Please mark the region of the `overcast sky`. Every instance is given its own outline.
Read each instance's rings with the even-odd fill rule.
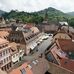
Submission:
[[[37,11],[44,9],[48,7],[53,7],[57,9],[62,10],[64,12],[69,12],[74,11],[74,0],[0,0],[0,9],[5,11],[9,11],[13,9],[13,10],[17,10],[16,9],[20,11],[26,11],[30,12]]]

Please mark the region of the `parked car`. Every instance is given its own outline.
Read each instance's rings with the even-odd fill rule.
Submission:
[[[38,41],[37,44],[38,45],[41,43]]]

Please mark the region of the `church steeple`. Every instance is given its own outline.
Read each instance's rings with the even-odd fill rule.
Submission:
[[[48,12],[46,8],[45,15],[45,20],[48,20],[48,13],[46,12]]]
[[[44,19],[43,24],[49,24],[48,17],[48,13],[46,12],[48,12],[47,8],[45,11],[45,15]]]

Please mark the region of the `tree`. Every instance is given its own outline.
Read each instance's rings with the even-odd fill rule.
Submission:
[[[73,27],[74,27],[74,18],[73,18],[69,20],[69,25]]]

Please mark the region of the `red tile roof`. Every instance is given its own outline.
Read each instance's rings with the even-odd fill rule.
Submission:
[[[0,31],[0,37],[3,38],[8,36],[9,34],[9,32],[7,31]]]
[[[13,30],[10,28],[0,28],[0,31],[9,31],[9,32]]]
[[[30,28],[31,31],[35,33],[38,33],[39,31],[40,30],[36,27],[34,27]]]
[[[23,65],[16,69],[15,69],[8,74],[22,74],[21,71],[23,69],[25,69],[26,73],[27,74],[33,74],[31,69],[28,67],[27,68],[28,63],[24,63]]]
[[[5,39],[0,38],[0,45],[3,44],[7,43],[10,42]]]
[[[18,52],[17,46],[18,45],[14,42],[13,42],[8,45],[12,47],[11,48],[12,52],[11,53],[12,55]]]
[[[24,68],[26,72],[26,74],[43,74],[49,69],[49,65],[47,60],[44,58],[39,58],[36,60],[34,60],[30,62],[25,63],[21,66],[19,68],[15,69],[11,72],[8,74],[22,74],[20,70]]]
[[[58,43],[62,50],[67,52],[71,51],[69,52],[74,51],[74,41],[73,40],[63,39],[58,39]]]
[[[73,73],[74,71],[74,60],[66,59],[64,58],[60,60],[61,66],[67,69],[72,71]]]
[[[54,36],[59,33],[68,33],[63,29],[59,29],[61,30],[56,31],[53,36]]]
[[[66,53],[65,53],[61,50],[56,47],[58,46],[54,46],[52,50],[51,51],[51,52],[58,63],[59,64],[60,64],[60,60],[59,57],[62,58],[67,58],[66,55]]]
[[[59,65],[71,71],[74,72],[74,60],[68,58],[65,53],[62,52],[62,53],[59,53],[60,52],[60,50],[62,51],[62,50],[67,52],[73,52],[74,51],[74,41],[70,40],[67,39],[67,40],[66,39],[58,39],[56,42],[58,47],[55,46],[56,48],[51,50],[52,51],[54,50],[56,52],[53,54],[56,60],[59,61],[60,64]],[[58,57],[58,56],[62,58],[59,58],[59,60],[57,60],[57,58],[56,57]],[[60,47],[58,48],[58,47]],[[55,56],[57,56],[55,57]]]

